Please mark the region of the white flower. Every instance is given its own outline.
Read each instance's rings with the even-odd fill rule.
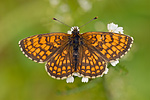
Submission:
[[[110,62],[112,66],[116,66],[119,62],[117,59],[116,61]]]
[[[66,81],[68,83],[73,83],[74,82],[74,78],[75,77],[71,76],[67,78]]]
[[[118,33],[125,34],[123,32],[123,30],[124,32],[123,27],[118,27],[118,25],[113,23],[109,23],[111,24],[107,24],[107,28],[109,31],[110,32]]]
[[[109,23],[111,24],[107,24],[107,28],[110,32],[114,32],[115,29],[117,29],[118,25],[117,25],[113,23]]]
[[[119,27],[114,31],[117,33],[125,34],[123,32],[123,30],[124,32],[123,27]]]
[[[89,82],[88,81],[88,78],[84,77],[83,77],[81,81],[85,83]]]

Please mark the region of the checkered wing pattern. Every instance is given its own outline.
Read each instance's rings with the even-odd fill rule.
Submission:
[[[103,58],[108,61],[113,61],[117,60],[127,53],[131,46],[133,42],[133,38],[123,34],[114,33],[110,32],[87,32],[82,34],[83,40],[85,43],[94,48],[94,50],[98,52],[102,57]]]
[[[72,56],[73,49],[72,46],[71,46],[68,44],[61,49],[55,54],[54,54],[52,58],[48,60],[49,61],[45,64],[47,65],[45,66],[48,73],[51,77],[59,79],[64,79],[72,75],[73,70],[74,72],[74,67],[72,65],[73,54]]]
[[[26,38],[20,41],[19,40],[19,45],[21,49],[21,50],[25,55],[26,56],[30,59],[36,62],[38,62],[42,63],[48,60],[53,55],[64,45],[69,41],[68,38],[69,34],[63,33],[47,33],[49,34],[44,34],[36,35],[29,37]]]
[[[100,54],[95,51],[94,50],[94,49],[90,47],[86,44],[83,43],[83,45],[80,45],[79,50],[79,65],[77,69],[77,71],[80,75],[84,77],[90,78],[101,77],[99,76],[103,75],[104,71],[106,70],[107,64],[105,60],[100,56]]]

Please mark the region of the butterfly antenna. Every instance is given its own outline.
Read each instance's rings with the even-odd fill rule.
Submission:
[[[95,17],[83,25],[78,28],[80,28],[84,26],[94,20],[98,18],[99,17]]]
[[[55,20],[71,28],[72,27],[68,25],[55,18],[52,19]]]

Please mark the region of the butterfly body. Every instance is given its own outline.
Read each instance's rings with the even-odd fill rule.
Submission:
[[[80,42],[79,30],[78,27],[75,27],[72,32],[71,39],[72,37],[71,42],[73,44],[69,44],[73,46],[73,59],[74,71],[77,71],[77,66],[78,58],[79,52],[78,54],[78,49]]]
[[[127,53],[130,49],[133,42],[133,38],[129,36],[117,33],[109,32],[88,32],[81,34],[79,34],[79,28],[77,27],[73,27],[72,26],[71,31],[72,34],[62,33],[53,33],[43,34],[32,36],[26,38],[21,40],[19,43],[21,50],[27,57],[36,62],[41,62],[39,63],[47,62],[45,66],[46,70],[51,77],[59,79],[64,79],[73,75],[75,72],[84,77],[93,78],[102,76],[107,68],[107,63],[110,62],[118,60],[120,58]]]

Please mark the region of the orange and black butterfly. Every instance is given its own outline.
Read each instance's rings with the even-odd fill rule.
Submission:
[[[105,71],[107,67],[107,63],[112,62],[117,60],[127,53],[129,49],[130,49],[133,42],[133,38],[129,36],[122,34],[110,32],[88,32],[81,34],[79,32],[79,28],[75,26],[71,28],[71,33],[73,34],[61,33],[53,33],[41,34],[28,37],[19,41],[19,45],[23,54],[29,58],[30,59],[36,62],[42,63],[46,62],[45,68],[49,75],[54,78],[60,79],[64,79],[69,77],[73,75],[73,73],[77,73],[82,76],[84,77],[91,78],[99,77],[104,74],[104,70]],[[97,17],[93,18],[96,19]],[[54,20],[56,20],[55,17]]]

